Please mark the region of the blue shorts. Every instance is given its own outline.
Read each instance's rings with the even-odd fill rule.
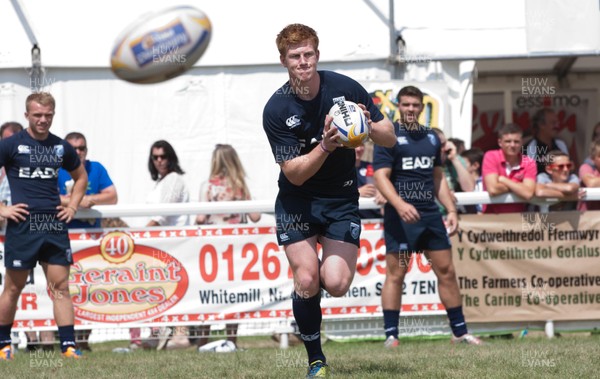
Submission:
[[[34,268],[38,261],[56,265],[69,266],[73,263],[69,237],[66,223],[57,219],[55,211],[47,212],[31,211],[26,220],[18,223],[8,219],[5,241],[5,268],[20,270],[28,270]]]
[[[358,198],[308,198],[280,193],[277,197],[275,204],[275,210],[277,230],[277,238],[279,245],[286,245],[307,239],[315,235],[323,236],[330,239],[352,243],[358,247],[360,246],[361,221],[358,212]]]
[[[447,232],[440,212],[424,213],[420,213],[421,218],[417,223],[411,224],[402,222],[397,212],[391,210],[387,207],[384,216],[384,237],[386,245],[386,253],[413,252],[433,251],[451,249],[450,239]]]

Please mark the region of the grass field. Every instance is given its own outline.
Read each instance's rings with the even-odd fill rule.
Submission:
[[[549,340],[544,337],[529,336],[523,339],[499,340],[486,340],[486,346],[450,345],[447,339],[433,340],[401,340],[401,346],[396,350],[383,349],[382,342],[327,342],[323,347],[336,378],[560,378],[600,378],[600,335],[577,334]],[[112,348],[128,346],[126,342],[114,342],[92,345],[94,351],[81,360],[63,360],[57,352],[19,352],[13,362],[0,362],[0,377],[5,378],[237,378],[303,378],[306,372],[304,347],[297,346],[281,351],[269,338],[240,338],[239,345],[246,350],[233,353],[199,353],[193,349],[170,351],[136,351],[129,353],[113,353]]]

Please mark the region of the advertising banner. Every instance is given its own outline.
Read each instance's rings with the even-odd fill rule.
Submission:
[[[245,225],[241,227],[230,226],[171,229],[144,229],[102,230],[70,234],[74,261],[69,280],[77,324],[93,324],[107,326],[166,323],[170,325],[228,321],[253,322],[293,317],[290,298],[293,288],[292,274],[282,248],[276,244],[275,227],[254,227]],[[356,276],[345,297],[335,298],[324,292],[322,302],[324,318],[381,316],[380,296],[385,274],[385,250],[380,223],[363,224]],[[415,255],[410,261],[404,288],[403,313],[416,315],[444,313],[437,292],[437,280],[423,255]],[[33,271],[19,301],[15,327],[21,328],[54,326],[51,302],[42,269],[38,266]],[[4,277],[3,264],[0,273]]]
[[[459,233],[452,238],[455,264],[466,318],[471,322],[600,320],[600,221],[599,212],[555,212],[546,214],[534,213],[495,215],[466,215],[461,217]]]
[[[71,269],[70,290],[74,305],[77,325],[94,325],[101,327],[166,324],[170,325],[203,323],[280,321],[293,318],[290,296],[293,289],[292,275],[283,250],[275,241],[275,228],[270,226],[246,227],[201,227],[197,228],[101,230],[71,234],[74,263]],[[598,212],[557,212],[548,214],[532,213],[497,215],[461,215],[459,233],[452,238],[454,260],[466,318],[470,322],[497,322],[591,320],[600,319],[600,218]],[[363,224],[357,268],[353,282],[345,297],[335,298],[324,292],[322,302],[323,318],[381,318],[381,291],[385,276],[385,247],[380,223]],[[406,316],[444,315],[445,311],[440,301],[436,278],[423,254],[414,254],[410,260],[403,290],[402,314]],[[54,327],[52,304],[42,269],[38,266],[33,271],[19,301],[15,327],[20,329]],[[0,278],[4,284],[5,271],[2,264]]]

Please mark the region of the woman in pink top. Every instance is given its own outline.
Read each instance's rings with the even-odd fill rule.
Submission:
[[[217,144],[212,156],[210,177],[208,181],[202,184],[200,194],[200,201],[228,201],[251,200],[251,196],[245,181],[246,173],[236,151],[231,145],[223,144]],[[198,215],[196,219],[196,224],[232,224],[247,223],[247,217],[254,222],[260,221],[261,213],[256,213],[244,214],[236,213],[234,214],[220,214]]]
[[[596,137],[592,142],[590,149],[590,157],[586,159],[579,169],[579,177],[582,185],[588,188],[600,187],[600,173],[599,169],[600,165],[600,137]],[[586,210],[600,210],[600,201],[590,201],[584,202],[580,202],[579,210],[585,211]],[[600,123],[594,128],[600,132]]]
[[[225,144],[217,144],[212,155],[210,176],[208,181],[202,184],[200,194],[200,201],[230,201],[251,200],[251,196],[245,180],[246,174],[242,164],[236,151],[231,145]],[[196,218],[196,224],[244,224],[248,222],[248,218],[253,222],[259,221],[261,217],[260,213],[234,213],[230,214],[218,214],[198,215]],[[211,326],[200,326],[197,333],[199,338],[195,342],[200,346],[206,344]],[[237,339],[237,334],[238,324],[227,324],[226,329],[227,339],[235,344]]]

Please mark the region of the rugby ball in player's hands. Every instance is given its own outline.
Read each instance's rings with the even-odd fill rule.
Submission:
[[[141,17],[124,30],[118,38],[111,54],[111,68],[115,75],[121,79],[134,83],[144,84],[161,82],[177,76],[186,71],[194,65],[207,49],[211,36],[212,27],[209,19],[203,12],[195,8],[187,6],[179,6],[148,14]]]
[[[368,139],[370,131],[368,121],[364,114],[362,109],[354,102],[344,100],[342,101],[335,102],[329,113],[333,120],[331,125],[336,127],[338,131],[338,140],[345,146],[351,148],[355,148],[363,144]]]

